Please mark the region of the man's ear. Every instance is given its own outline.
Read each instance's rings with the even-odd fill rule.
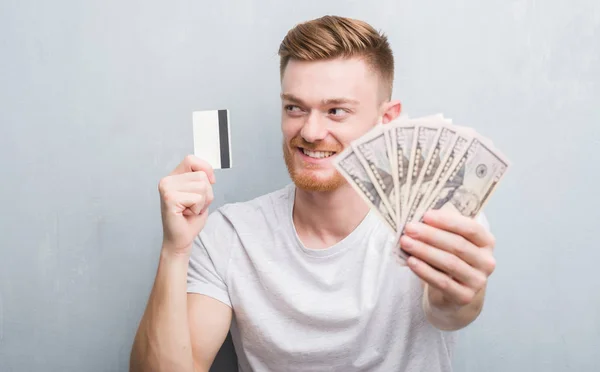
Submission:
[[[391,101],[384,102],[382,106],[382,124],[386,124],[396,119],[400,115],[402,107],[400,100],[389,100]]]

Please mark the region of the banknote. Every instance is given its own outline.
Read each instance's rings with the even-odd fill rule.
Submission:
[[[421,221],[425,212],[431,209],[451,209],[465,216],[473,218],[482,210],[510,166],[508,159],[493,145],[492,141],[476,132],[473,128],[455,125],[441,114],[417,118],[401,117],[387,124],[379,124],[356,140],[335,158],[334,163],[337,169],[358,193],[372,208],[397,239],[402,235],[406,221]],[[397,243],[394,252],[398,260],[405,261],[408,256]]]
[[[422,119],[415,127],[415,131],[411,151],[408,173],[410,174],[410,182],[407,183],[406,188],[406,195],[402,195],[405,199],[405,204],[403,205],[404,215],[404,219],[399,226],[401,230],[409,216],[409,207],[414,197],[416,183],[419,178],[421,172],[424,164],[430,153],[436,137],[441,128],[438,124],[428,123]]]
[[[436,135],[432,144],[427,158],[411,192],[411,197],[407,211],[408,214],[404,223],[412,221],[414,215],[423,198],[427,195],[429,189],[433,182],[436,175],[439,175],[438,170],[449,156],[453,148],[457,138],[457,131],[454,127],[445,126],[440,129]]]
[[[415,213],[426,205],[434,195],[433,196],[433,191],[437,189],[440,182],[446,179],[450,171],[452,171],[452,166],[457,158],[461,157],[467,149],[467,148],[473,137],[474,132],[470,131],[464,131],[457,127],[453,127],[456,132],[456,137],[451,146],[446,157],[438,167],[420,201],[416,208]]]
[[[399,194],[400,191],[399,186],[397,170],[397,161],[395,149],[394,139],[395,133],[391,125],[386,125],[383,131],[386,142],[387,148],[387,152],[389,155],[389,160],[392,178],[394,187],[393,198],[389,199],[395,212],[395,216],[396,225],[398,225],[401,217],[401,211],[398,206]]]
[[[396,224],[398,217],[398,212],[395,208],[396,192],[393,172],[392,169],[392,156],[390,147],[382,124],[378,126],[362,137],[358,140],[353,142],[352,146],[372,182],[380,196],[383,203],[392,217]]]
[[[433,191],[433,197],[414,215],[415,219],[421,220],[426,210],[452,209],[465,216],[473,218],[480,212],[504,175],[510,163],[500,152],[478,138],[473,138],[464,154],[456,159],[446,179],[439,182],[438,189]]]
[[[358,193],[377,213],[391,230],[396,233],[396,225],[394,219],[385,205],[382,198],[378,192],[376,187],[367,173],[357,154],[354,151],[353,147],[349,146],[336,157],[335,165],[338,170]]]
[[[397,182],[397,191],[396,208],[400,217],[398,224],[403,220],[409,192],[408,186],[411,182],[411,175],[409,171],[410,156],[413,143],[415,129],[414,125],[410,125],[408,121],[400,121],[390,126],[392,133],[392,143],[395,162],[395,175]]]

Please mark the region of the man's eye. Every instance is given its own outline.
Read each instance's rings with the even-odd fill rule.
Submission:
[[[329,110],[329,114],[330,114],[334,116],[342,116],[346,114],[347,112],[347,111],[341,108],[333,108]]]
[[[295,105],[286,105],[285,107],[286,111],[293,112],[300,112],[302,111],[300,107]]]

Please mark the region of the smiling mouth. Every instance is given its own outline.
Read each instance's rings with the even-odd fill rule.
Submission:
[[[311,158],[318,159],[322,159],[327,158],[332,156],[337,153],[336,152],[330,151],[314,151],[302,148],[298,149],[305,155]]]

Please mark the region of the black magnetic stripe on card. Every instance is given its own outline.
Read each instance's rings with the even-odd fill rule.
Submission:
[[[227,110],[218,110],[219,132],[220,146],[221,168],[230,168],[230,161],[229,140],[228,125]]]

